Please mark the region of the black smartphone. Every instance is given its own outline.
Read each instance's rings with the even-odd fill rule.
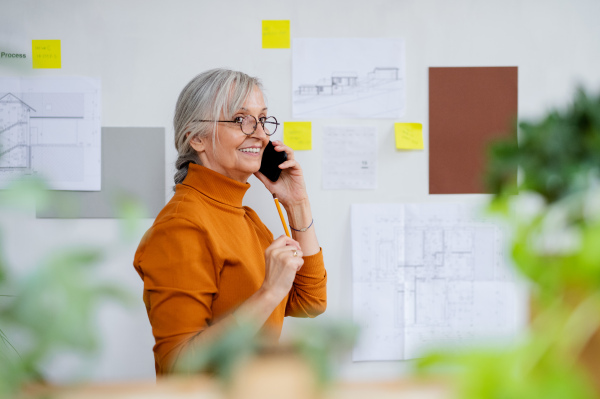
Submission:
[[[259,170],[262,173],[273,182],[277,181],[279,177],[282,170],[278,166],[287,160],[287,154],[284,152],[279,152],[275,151],[274,146],[270,140],[264,150],[262,157],[261,166]]]

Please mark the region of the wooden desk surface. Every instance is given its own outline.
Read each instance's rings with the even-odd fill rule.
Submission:
[[[202,377],[192,378],[171,378],[162,380],[158,383],[154,381],[144,381],[108,384],[88,384],[79,386],[35,388],[29,392],[33,394],[45,392],[51,393],[53,398],[58,399],[200,399],[243,399],[261,399],[299,397],[298,391],[290,392],[289,387],[278,384],[271,385],[264,391],[259,392],[252,390],[244,393],[239,391],[234,395],[223,391],[217,380]],[[385,399],[389,398],[418,399],[447,399],[452,396],[447,385],[442,383],[424,383],[408,380],[379,382],[338,382],[318,394],[310,394],[301,397],[308,399]],[[281,396],[282,392],[286,395]]]

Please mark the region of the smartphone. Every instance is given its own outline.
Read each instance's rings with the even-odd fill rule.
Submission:
[[[278,166],[287,160],[287,154],[284,152],[279,152],[275,151],[274,147],[271,141],[269,141],[263,153],[262,157],[261,166],[259,170],[262,173],[273,182],[277,181],[279,177],[282,170]]]

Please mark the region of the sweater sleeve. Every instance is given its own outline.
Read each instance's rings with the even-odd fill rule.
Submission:
[[[218,286],[218,270],[210,250],[208,240],[205,233],[192,223],[184,219],[173,218],[153,227],[145,236],[136,255],[135,265],[144,282],[144,300],[156,343],[154,347],[157,375],[169,372],[171,366],[190,342],[212,322],[211,305]]]
[[[285,316],[302,317],[315,317],[324,312],[327,305],[327,294],[326,290],[327,274],[324,265],[322,249],[317,254],[305,257],[303,266],[297,273],[287,301],[285,312]]]

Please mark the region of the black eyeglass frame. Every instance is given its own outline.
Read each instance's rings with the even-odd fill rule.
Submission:
[[[264,121],[257,120],[253,115],[247,115],[244,117],[239,117],[244,119],[248,117],[252,117],[255,122],[252,133],[248,133],[244,132],[242,128],[243,120],[238,122],[239,121],[209,120],[196,120],[196,122],[212,122],[231,123],[235,123],[240,125],[240,129],[244,135],[250,136],[255,133],[259,123],[260,123],[266,135],[269,136],[273,135],[277,131],[277,126],[281,125],[274,116],[269,116],[264,118]],[[267,123],[275,125],[273,132],[268,133],[265,129],[265,123]],[[274,122],[268,122],[267,119],[272,118],[276,121]]]

